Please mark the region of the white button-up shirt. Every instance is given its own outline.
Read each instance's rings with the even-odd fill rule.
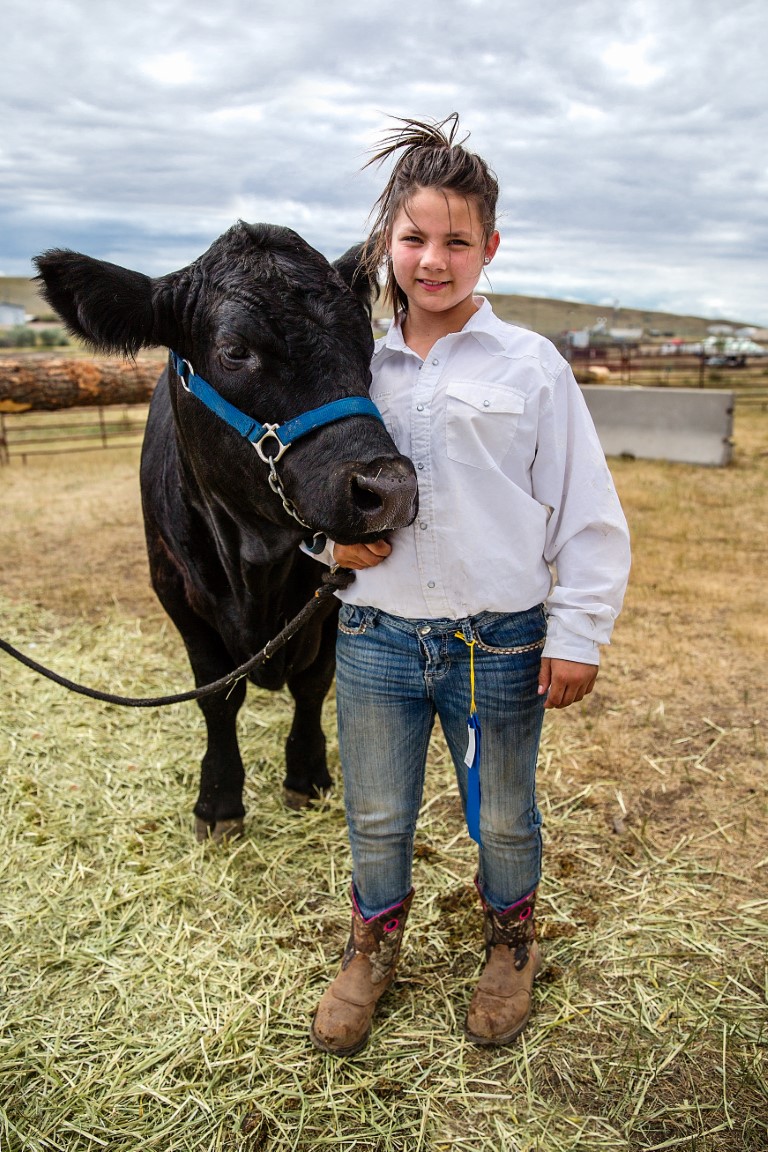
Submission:
[[[598,664],[598,645],[607,643],[622,603],[629,570],[629,531],[594,426],[570,367],[550,342],[533,332],[499,321],[486,298],[475,298],[480,307],[460,332],[438,339],[424,361],[405,344],[397,323],[375,344],[371,394],[398,449],[415,463],[419,488],[419,513],[413,525],[391,533],[392,553],[377,566],[357,572],[355,581],[339,595],[344,602],[371,606],[405,618],[463,618],[483,611],[516,612],[546,601],[549,620],[545,656]]]

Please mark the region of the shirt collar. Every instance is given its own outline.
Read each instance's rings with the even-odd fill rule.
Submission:
[[[489,300],[483,296],[475,296],[474,300],[479,306],[460,332],[453,335],[472,334],[490,351],[502,350],[506,347],[508,340],[507,326],[494,313]],[[406,354],[414,354],[405,343],[402,333],[400,314],[392,322],[386,334],[375,342],[374,358],[384,353],[402,352]]]

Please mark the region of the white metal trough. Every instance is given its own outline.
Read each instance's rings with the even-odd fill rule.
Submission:
[[[732,456],[734,396],[733,391],[675,388],[597,385],[581,385],[582,390],[606,455],[665,460],[714,466],[728,465]]]

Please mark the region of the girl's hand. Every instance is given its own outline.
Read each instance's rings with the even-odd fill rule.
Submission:
[[[380,540],[369,544],[358,544],[352,545],[334,544],[333,553],[334,564],[353,570],[361,570],[376,566],[390,554],[392,547],[390,543],[385,540]]]
[[[598,666],[572,661],[544,657],[541,661],[541,666],[538,680],[539,686],[539,695],[547,694],[545,708],[563,708],[581,700],[592,691],[599,671]]]

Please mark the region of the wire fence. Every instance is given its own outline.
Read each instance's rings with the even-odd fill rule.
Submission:
[[[148,410],[148,404],[134,405],[119,405],[75,408],[48,413],[40,412],[0,413],[0,464],[9,464],[16,458],[25,465],[30,457],[138,446],[142,441]]]
[[[740,366],[711,364],[702,356],[681,354],[662,356],[655,349],[608,347],[568,350],[568,357],[579,382],[659,387],[714,388],[732,390],[737,407],[756,406],[768,409],[768,364],[758,360]],[[138,446],[142,441],[148,410],[148,404],[123,404],[65,409],[53,412],[0,412],[0,465],[8,465],[15,459],[25,465],[31,457]],[[592,378],[595,369],[603,374]]]

